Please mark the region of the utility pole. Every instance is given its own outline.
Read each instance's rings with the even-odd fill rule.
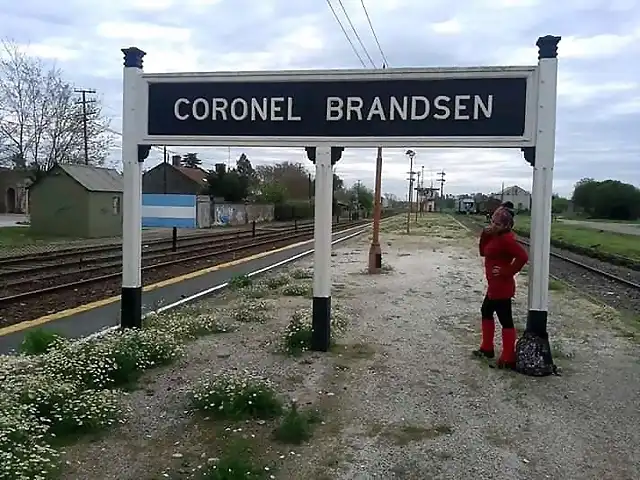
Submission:
[[[436,174],[440,177],[436,180],[440,185],[440,209],[441,213],[443,211],[444,201],[444,196],[443,192],[445,180],[445,176],[446,174],[444,170]]]
[[[382,256],[379,238],[381,215],[381,182],[382,160],[382,147],[378,147],[377,153],[374,195],[374,213],[372,239],[369,254],[368,270],[370,274],[380,273],[382,265]]]
[[[501,203],[504,203],[504,182],[502,182],[501,191]]]
[[[422,200],[420,205],[420,209],[421,215],[424,215],[425,203],[424,179],[425,178],[424,169],[424,164],[421,168],[421,188]]]
[[[418,215],[421,203],[420,202],[420,186],[421,172],[417,172],[417,179],[415,191],[416,191],[416,205],[415,218],[415,222],[417,225]]]
[[[83,128],[84,146],[84,150],[85,164],[89,165],[88,138],[88,131],[87,127],[88,119],[87,103],[94,103],[97,101],[94,99],[87,99],[87,94],[95,94],[97,90],[89,89],[74,89],[75,93],[81,93],[81,99],[75,104],[82,104],[83,118]]]
[[[410,225],[412,206],[412,200],[413,180],[413,176],[416,172],[413,172],[413,161],[416,154],[413,150],[407,150],[406,154],[410,159],[410,169],[408,173],[409,174],[408,183],[409,181],[408,196],[408,201],[409,205],[407,217],[407,234],[410,234]]]

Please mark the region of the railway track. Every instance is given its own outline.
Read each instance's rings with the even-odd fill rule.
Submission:
[[[640,314],[640,272],[635,270],[571,252],[563,251],[557,248],[552,248],[550,254],[551,258],[550,273],[553,278],[568,283],[592,297],[612,307],[629,312],[635,315]],[[474,219],[466,217],[455,217],[463,224],[475,231],[480,231],[485,225],[478,222]],[[530,244],[528,239],[518,236],[518,242],[528,248]]]
[[[119,294],[121,278],[121,256],[116,260],[114,254],[100,256],[91,255],[90,260],[96,263],[83,269],[76,268],[77,259],[67,256],[67,263],[62,262],[53,267],[37,270],[34,277],[25,277],[26,269],[17,276],[6,275],[2,282],[3,288],[0,299],[0,326],[5,326],[77,306],[88,302]],[[227,235],[216,235],[212,243],[210,235],[204,242],[189,245],[177,252],[158,250],[143,255],[143,284],[148,284],[257,253],[284,246],[313,237],[313,225],[304,224],[275,231],[257,233],[253,237],[249,231],[239,235],[237,231]],[[334,232],[360,225],[367,225],[371,220],[352,221],[333,225]]]

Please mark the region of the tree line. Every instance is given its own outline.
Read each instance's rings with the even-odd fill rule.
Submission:
[[[234,167],[228,169],[225,163],[218,163],[207,173],[207,189],[202,193],[234,203],[246,201],[279,205],[290,204],[310,204],[315,194],[315,178],[301,163],[283,162],[272,164],[253,166],[246,154],[242,153],[236,161]],[[370,212],[373,210],[374,195],[372,190],[358,183],[346,188],[342,179],[334,172],[333,185],[334,199],[347,205]],[[188,168],[201,168],[202,162],[197,153],[187,153],[180,159],[181,166]]]
[[[64,72],[54,65],[48,65],[40,59],[29,55],[15,42],[3,40],[0,45],[0,166],[29,170],[36,176],[58,163],[85,163],[85,125],[90,164],[102,165],[115,141],[109,127],[110,120],[103,112],[103,108],[99,99],[93,99],[83,106],[73,84],[64,78]]]

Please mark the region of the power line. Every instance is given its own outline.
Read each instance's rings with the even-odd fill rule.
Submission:
[[[95,94],[97,90],[89,89],[74,89],[75,93],[81,93],[81,100],[75,103],[82,104],[83,118],[83,128],[84,146],[84,150],[85,164],[89,166],[88,138],[88,134],[87,127],[88,120],[87,103],[95,103],[96,99],[87,99],[87,94]]]
[[[326,0],[327,3],[332,12],[335,19],[339,25],[343,33],[350,44],[353,51],[359,60],[363,67],[366,67],[366,64],[358,52],[356,48],[344,27],[330,1],[331,0]]]
[[[376,68],[376,65],[359,35],[355,27],[352,22],[348,13],[344,5],[342,0],[337,0],[355,36],[363,50],[368,59],[374,68]]]
[[[389,66],[389,62],[387,60],[377,36],[367,9],[365,5],[364,0],[361,0],[361,4],[364,11],[373,36],[378,48],[384,63],[384,65]]]

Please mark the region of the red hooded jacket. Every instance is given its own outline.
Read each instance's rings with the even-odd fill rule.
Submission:
[[[492,299],[509,299],[515,296],[515,276],[524,266],[528,260],[528,254],[521,245],[517,243],[515,234],[511,231],[498,234],[491,234],[483,230],[480,238],[479,247],[480,255],[485,258],[485,275],[488,283],[487,298]],[[496,266],[499,270],[498,274],[493,274]]]

